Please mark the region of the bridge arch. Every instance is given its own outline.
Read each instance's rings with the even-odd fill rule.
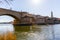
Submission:
[[[19,12],[7,9],[0,8],[0,16],[3,15],[7,15],[12,17],[18,20],[22,19],[21,18],[21,13]]]
[[[10,16],[16,20],[18,20],[19,22],[20,19],[13,15],[9,14],[1,14],[0,16],[5,16],[3,15]]]
[[[9,21],[9,22],[13,22],[13,24],[19,24],[20,22],[20,21],[16,16],[8,14],[2,14],[4,15],[0,15],[1,16],[8,16],[14,18],[14,19]],[[4,19],[7,20],[9,18]],[[5,21],[4,20],[4,22],[5,22]],[[7,21],[6,20],[6,22],[7,22]]]
[[[0,16],[5,15],[10,16],[16,19],[15,20],[14,19],[15,23],[20,23],[21,17],[21,13],[19,12],[7,9],[0,8]]]

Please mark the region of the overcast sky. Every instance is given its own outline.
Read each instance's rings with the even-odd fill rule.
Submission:
[[[25,11],[30,13],[33,14],[45,16],[50,16],[51,15],[51,11],[53,11],[54,17],[59,17],[60,19],[60,0],[20,0],[8,1],[10,5],[10,6],[5,2],[4,1],[4,0],[3,1],[1,0],[0,3],[0,8],[5,8],[10,9],[11,6],[12,8],[12,10],[21,11]],[[7,16],[6,18],[8,18]],[[1,3],[1,1],[2,1],[2,2]],[[11,19],[11,18],[10,17],[10,19]]]

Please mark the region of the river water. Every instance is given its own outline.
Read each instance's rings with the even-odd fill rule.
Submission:
[[[0,33],[4,33],[5,32],[6,33],[8,31],[14,32],[16,36],[16,40],[60,40],[60,24],[50,25],[39,25],[27,26],[14,26],[11,24],[0,24]]]

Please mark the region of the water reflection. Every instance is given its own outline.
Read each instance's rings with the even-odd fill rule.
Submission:
[[[49,40],[49,37],[48,36],[49,36],[49,27],[44,25],[44,26],[33,26],[32,29],[30,28],[29,31],[26,31],[24,29],[28,27],[25,27],[23,28],[24,31],[20,30],[20,32],[16,31],[17,32],[16,34],[17,34],[17,40]],[[22,27],[20,26],[20,27]],[[31,26],[30,26],[31,27]],[[29,28],[29,27],[28,28]]]
[[[0,34],[6,33],[9,32],[14,32],[14,28],[12,24],[0,24]]]
[[[3,36],[0,35],[0,37],[4,37],[2,38],[8,40],[60,40],[60,30],[59,32],[60,28],[60,24],[58,25],[40,25],[28,26],[14,26],[14,28],[12,24],[0,24],[0,34],[3,34]],[[14,29],[15,29],[15,30],[14,31]],[[54,33],[53,34],[53,32],[54,32]],[[14,35],[14,33],[15,33],[15,34]],[[8,35],[5,35],[6,34]],[[7,39],[6,38],[7,36]],[[16,39],[16,38],[17,38],[18,39]]]
[[[60,30],[59,32],[60,28],[60,24],[56,25],[41,25],[29,26],[15,26],[16,29],[15,32],[16,30],[17,40],[60,40]],[[31,27],[32,27],[32,28],[31,29]],[[18,29],[19,29],[19,30],[18,31]]]
[[[0,40],[16,40],[16,35],[14,33],[14,28],[12,24],[0,24]]]

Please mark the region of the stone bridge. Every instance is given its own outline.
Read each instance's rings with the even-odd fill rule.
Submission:
[[[5,15],[11,16],[11,17],[15,18],[14,23],[15,24],[22,24],[20,23],[24,24],[28,24],[29,22],[29,25],[32,21],[32,17],[33,19],[32,15],[26,12],[20,12],[7,9],[0,8],[0,16]],[[27,21],[27,22],[26,23],[26,21]]]

